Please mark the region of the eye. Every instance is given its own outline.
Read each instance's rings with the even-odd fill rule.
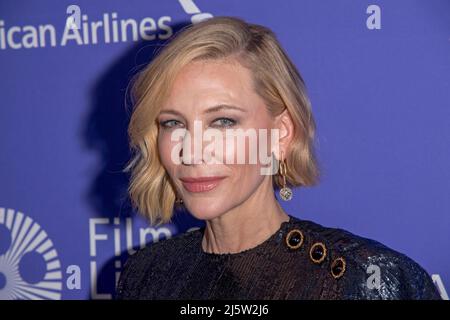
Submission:
[[[235,125],[236,123],[236,121],[230,118],[228,118],[222,117],[224,118],[219,118],[214,120],[213,122],[214,126],[223,127],[231,127]]]
[[[182,125],[182,123],[176,120],[171,119],[171,120],[160,121],[159,124],[162,128],[171,128]]]

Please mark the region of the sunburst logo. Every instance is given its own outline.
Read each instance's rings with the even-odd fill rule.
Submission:
[[[0,208],[0,300],[26,299],[35,300],[47,299],[56,300],[61,299],[62,281],[62,277],[61,266],[56,249],[46,233],[37,222],[20,212],[10,209]]]

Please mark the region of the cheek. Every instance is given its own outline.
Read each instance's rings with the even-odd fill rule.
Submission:
[[[234,142],[234,146],[225,148],[225,152],[228,157],[234,160],[233,164],[227,166],[233,171],[233,185],[242,185],[242,188],[254,189],[262,183],[265,177],[262,168],[269,168],[271,159],[270,150],[270,137],[260,140],[258,135],[256,143],[253,143],[254,150],[252,150],[248,136],[245,140],[245,146],[242,147],[242,151],[238,146],[237,141]],[[246,161],[238,163],[238,154],[241,153]],[[245,190],[237,188],[238,192],[242,192]],[[249,162],[251,158],[253,162]],[[260,151],[264,154],[259,154]]]
[[[255,171],[256,167],[267,166],[270,160],[272,144],[270,134],[270,129],[266,129],[267,133],[261,132],[260,134],[259,129],[255,129],[256,139],[252,140],[250,137],[229,139],[223,139],[223,155],[219,153],[218,157],[223,156],[223,161],[228,164],[247,165],[251,165]],[[239,139],[241,143],[237,143]]]
[[[233,188],[239,193],[246,193],[248,189],[253,189],[259,185],[263,181],[263,177],[260,173],[259,165],[249,164],[243,164],[241,165],[237,165],[229,166],[233,173],[233,186],[241,186],[238,188]]]
[[[171,141],[171,138],[169,134],[168,134],[163,133],[158,136],[158,150],[161,160],[162,164],[165,168],[170,174],[172,173],[177,164],[172,160],[172,150],[174,150],[177,144],[177,142]]]

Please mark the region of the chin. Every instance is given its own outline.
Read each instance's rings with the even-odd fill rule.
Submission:
[[[210,220],[220,216],[226,212],[227,212],[227,208],[218,201],[213,199],[209,200],[199,199],[194,199],[186,202],[186,206],[189,211],[191,215],[200,220]]]

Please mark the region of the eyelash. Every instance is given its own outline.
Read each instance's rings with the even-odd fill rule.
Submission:
[[[164,129],[168,129],[173,127],[174,126],[170,126],[166,124],[174,121],[177,122],[177,120],[164,120],[166,121],[161,121],[159,122],[160,126]]]
[[[214,120],[213,123],[219,120],[225,120],[231,122],[231,124],[227,125],[220,125],[217,127],[226,128],[227,128],[235,126],[237,123],[237,121],[233,119],[225,117],[221,117]],[[167,120],[159,122],[160,126],[164,129],[170,129],[174,127],[175,126],[168,125],[168,123],[173,122],[179,122],[179,121],[171,119],[169,120]]]

